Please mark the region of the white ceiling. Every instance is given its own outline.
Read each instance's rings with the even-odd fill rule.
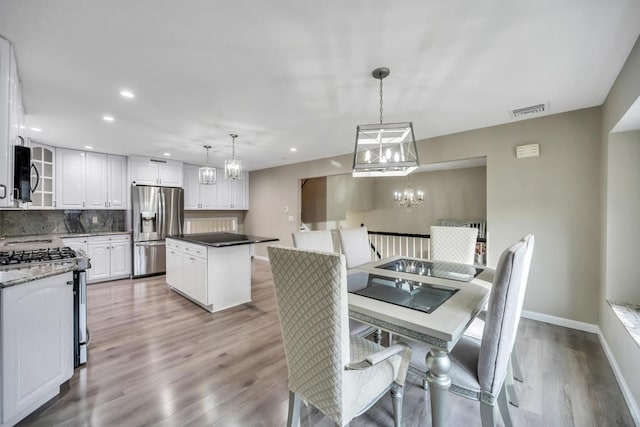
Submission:
[[[191,163],[204,163],[204,144],[214,145],[210,163],[220,166],[231,152],[230,132],[239,134],[235,152],[251,170],[352,152],[356,125],[379,122],[378,83],[370,74],[375,67],[388,66],[392,73],[384,82],[384,122],[412,121],[418,139],[511,122],[508,110],[548,101],[551,114],[602,104],[640,32],[640,0],[441,1],[437,0],[384,1],[368,0],[283,1],[139,0],[92,1],[82,0],[0,0],[0,34],[14,43],[22,83],[27,125],[43,129],[26,135],[53,145],[81,149],[87,144],[102,152],[155,156],[170,152],[171,158]],[[135,91],[136,99],[128,101],[118,95],[122,87]],[[100,118],[106,113],[115,116],[115,123],[106,123]]]

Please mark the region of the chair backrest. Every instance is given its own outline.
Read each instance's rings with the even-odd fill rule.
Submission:
[[[509,247],[502,253],[497,265],[488,305],[478,363],[478,377],[482,390],[497,397],[505,377],[519,322],[526,285],[525,271],[528,274],[531,257],[528,253],[528,246],[526,240],[521,240]]]
[[[299,249],[314,250],[328,252],[334,252],[333,239],[330,230],[321,230],[317,231],[309,231],[292,233],[293,246]]]
[[[332,419],[341,419],[344,410],[342,396],[344,366],[349,363],[349,336],[346,270],[344,258],[342,254],[311,251],[275,246],[269,246],[268,251],[272,272],[288,370],[289,389],[316,407]]]
[[[342,251],[346,258],[346,265],[347,269],[351,269],[366,263],[371,262],[371,245],[366,227],[360,227],[356,228],[339,229],[340,242]]]
[[[441,261],[468,264],[474,264],[475,252],[478,230],[477,228],[464,227],[430,226],[430,235],[431,259]]]

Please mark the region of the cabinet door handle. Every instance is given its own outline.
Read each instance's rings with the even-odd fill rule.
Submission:
[[[85,201],[82,202],[82,207],[85,207]]]
[[[67,280],[66,285],[71,286],[73,285],[73,281],[68,281]]]
[[[193,261],[194,260],[196,259],[193,257],[188,258]]]
[[[105,208],[108,207],[107,204],[106,200],[104,203]]]
[[[2,196],[1,194],[0,199],[5,199],[7,195],[7,189],[6,185],[2,184],[0,184],[0,189],[2,189]]]

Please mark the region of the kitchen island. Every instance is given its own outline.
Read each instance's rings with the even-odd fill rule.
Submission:
[[[211,312],[218,311],[251,301],[251,245],[257,243],[273,242],[279,239],[224,232],[210,233],[184,234],[166,237],[166,281],[173,290]]]

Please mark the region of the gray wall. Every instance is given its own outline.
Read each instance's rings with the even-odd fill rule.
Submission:
[[[621,373],[634,400],[631,405],[636,417],[640,416],[638,406],[640,399],[640,370],[637,365],[640,358],[640,349],[613,313],[606,301],[607,295],[618,295],[617,284],[611,281],[615,269],[620,267],[615,255],[619,243],[615,239],[617,226],[615,217],[608,216],[619,208],[616,202],[616,195],[608,191],[610,180],[616,181],[616,170],[618,165],[614,162],[617,156],[614,135],[612,143],[609,133],[640,95],[640,39],[638,39],[607,97],[603,105],[603,121],[601,143],[601,161],[602,165],[601,186],[603,193],[601,208],[602,216],[601,226],[602,240],[604,247],[601,260],[601,294],[599,299],[600,319],[600,326],[602,333],[616,360]],[[638,192],[637,182],[632,191]],[[634,236],[637,242],[640,236]],[[614,161],[609,162],[610,156]]]
[[[598,232],[600,224],[599,199],[600,175],[600,107],[576,111],[419,141],[418,147],[423,164],[487,156],[487,221],[490,226],[488,264],[494,266],[502,250],[529,232],[536,235],[536,248],[524,309],[591,323],[598,322],[600,239]],[[250,209],[245,219],[246,230],[254,234],[278,237],[283,245],[291,245],[290,233],[296,231],[296,222],[287,222],[286,206],[294,213],[299,205],[299,178],[349,173],[352,157],[348,155],[251,172]],[[541,147],[541,157],[515,160],[515,146],[538,141]],[[266,256],[266,244],[257,248],[257,255]]]

